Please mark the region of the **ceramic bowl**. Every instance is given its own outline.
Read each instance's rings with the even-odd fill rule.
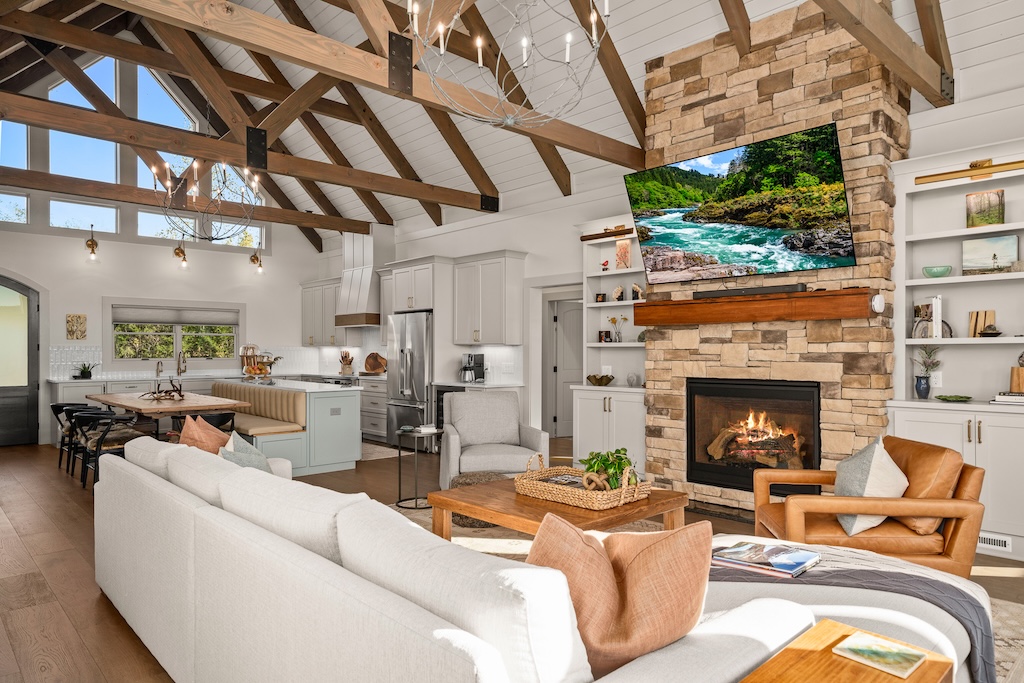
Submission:
[[[943,265],[941,266],[926,266],[922,268],[922,271],[925,276],[931,278],[947,277],[952,271],[952,266],[948,265]]]
[[[615,376],[607,375],[588,375],[587,379],[590,384],[597,386],[606,386],[610,384],[613,380]]]

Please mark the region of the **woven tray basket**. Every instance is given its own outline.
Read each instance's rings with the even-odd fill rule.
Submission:
[[[585,470],[566,466],[543,467],[543,455],[539,453],[531,457],[527,464],[527,471],[515,476],[515,486],[517,493],[536,498],[592,510],[606,510],[650,497],[651,482],[644,482],[611,490],[588,490],[547,482],[539,480],[561,475],[584,476]],[[632,468],[628,468],[623,474],[623,480],[628,481]],[[530,470],[535,457],[538,461],[539,469]]]

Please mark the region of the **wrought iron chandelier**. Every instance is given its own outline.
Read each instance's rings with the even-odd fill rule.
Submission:
[[[489,23],[499,27],[493,38],[496,57],[489,48],[485,56],[484,45],[493,37],[480,35],[469,36],[476,49],[476,68],[471,67],[465,60],[455,59],[448,48],[454,32],[464,33],[461,17],[465,4],[464,0],[452,16],[434,16],[434,1],[426,15],[421,17],[419,2],[407,0],[410,33],[413,37],[414,55],[423,54],[417,66],[429,76],[434,92],[446,106],[467,118],[499,127],[536,127],[567,115],[581,103],[586,85],[597,65],[600,46],[608,31],[609,0],[603,0],[603,15],[599,18],[596,4],[590,6],[589,22],[565,13],[554,4],[557,0],[493,0],[503,12]],[[482,99],[473,90],[491,96]]]
[[[197,158],[181,176],[173,174],[169,162],[165,162],[163,172],[154,166],[150,169],[154,177],[154,190],[159,200],[159,205],[173,233],[181,236],[175,255],[184,259],[183,239],[191,239],[215,242],[231,240],[245,233],[252,223],[256,207],[262,203],[258,175],[244,168],[241,176],[236,180],[230,176],[226,163],[213,163],[209,173],[204,172],[208,162],[201,162]],[[223,211],[228,202],[242,209],[227,215]]]

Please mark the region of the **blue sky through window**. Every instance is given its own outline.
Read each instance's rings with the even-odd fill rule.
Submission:
[[[0,124],[0,165],[14,168],[27,169],[27,125],[2,120]]]
[[[19,223],[23,224],[27,223],[27,212],[28,208],[27,197],[23,195],[0,194],[0,221],[7,222]]]
[[[50,200],[50,227],[67,228],[89,230],[90,224],[94,225],[95,232],[102,232],[113,233],[117,232],[117,210],[113,207],[102,206],[57,200]]]
[[[50,173],[111,183],[116,182],[117,161],[116,156],[117,144],[110,142],[50,130]],[[86,68],[85,72],[107,96],[116,101],[115,86],[115,61],[107,56]],[[71,84],[65,81],[50,90],[49,95],[51,101],[94,109]]]
[[[174,230],[165,216],[161,213],[155,213],[139,211],[138,216],[138,236],[177,240],[181,238],[181,233]],[[194,230],[194,221],[189,221],[189,227]],[[194,241],[194,239],[186,236],[184,241]]]

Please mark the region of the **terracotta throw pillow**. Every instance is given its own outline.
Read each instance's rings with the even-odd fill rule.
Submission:
[[[180,444],[196,447],[218,456],[220,448],[228,444],[230,436],[208,423],[199,416],[194,419],[190,416],[186,416],[179,440]]]
[[[667,645],[686,635],[697,623],[702,613],[710,568],[712,528],[710,522],[704,521],[675,530],[650,533],[615,533],[585,532],[553,514],[546,514],[534,540],[526,562],[558,569],[566,575],[581,634],[595,678],[600,678],[638,657]]]

